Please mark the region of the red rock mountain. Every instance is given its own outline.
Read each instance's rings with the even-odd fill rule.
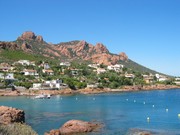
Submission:
[[[76,41],[64,42],[57,44],[49,44],[44,41],[42,36],[38,36],[33,33],[35,32],[28,31],[23,33],[20,37],[18,37],[16,41],[12,42],[0,42],[0,48],[3,49],[19,50],[23,50],[24,52],[29,53],[44,55],[44,56],[53,58],[57,58],[61,60],[67,60],[67,59],[71,61],[74,60],[81,60],[90,61],[94,63],[104,64],[106,65],[115,64],[119,62],[120,61],[126,61],[128,60],[128,56],[123,52],[118,55],[116,54],[111,54],[107,48],[106,47],[106,46],[101,43],[98,43],[95,45],[90,44],[83,40],[84,41]]]

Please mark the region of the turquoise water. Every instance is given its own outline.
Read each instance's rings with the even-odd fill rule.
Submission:
[[[90,121],[98,121],[104,123],[104,128],[98,133],[91,133],[94,134],[121,135],[126,134],[129,130],[134,129],[148,130],[162,134],[176,135],[180,134],[180,118],[177,117],[180,112],[180,89],[176,89],[174,90],[170,90],[150,91],[130,92],[116,93],[112,93],[93,95],[84,95],[62,96],[55,96],[50,99],[34,99],[26,97],[0,97],[0,105],[10,106],[18,108],[25,110],[26,118],[26,122],[36,131],[41,135],[41,134],[52,129],[56,129],[63,125],[67,121],[72,119],[76,119]],[[148,123],[147,117],[151,118]]]

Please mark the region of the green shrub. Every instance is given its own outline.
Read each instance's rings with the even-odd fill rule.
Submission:
[[[37,135],[37,133],[29,126],[25,124],[15,123],[14,124],[4,125],[0,125],[0,135]]]

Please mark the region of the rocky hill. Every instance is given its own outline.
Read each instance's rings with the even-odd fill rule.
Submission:
[[[95,45],[90,44],[83,40],[84,41],[77,41],[79,40],[74,41],[58,43],[59,44],[54,44],[48,43],[44,41],[42,36],[38,35],[30,31],[26,31],[28,32],[25,32],[13,42],[0,42],[0,53],[4,50],[13,51],[21,51],[27,54],[36,55],[38,55],[52,59],[57,59],[63,61],[72,61],[76,60],[81,61],[87,61],[93,63],[97,63],[107,65],[115,64],[119,63],[123,64],[127,67],[130,68],[144,72],[155,72],[136,63],[129,59],[127,55],[123,52],[122,52],[118,54],[114,54],[110,53],[106,46],[101,43],[98,43]]]

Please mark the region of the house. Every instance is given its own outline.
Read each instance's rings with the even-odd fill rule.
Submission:
[[[27,65],[27,66],[31,65],[35,66],[35,61],[24,60],[20,60],[16,62],[14,63],[17,64],[15,63],[20,64],[22,65],[25,66]]]
[[[15,68],[13,67],[7,63],[1,63],[0,66],[0,71],[5,72],[9,72],[13,70]]]
[[[148,84],[153,82],[154,80],[154,76],[152,75],[143,75],[143,80]]]
[[[30,69],[25,69],[21,72],[25,74],[23,75],[29,75],[38,76],[39,75],[36,70]]]
[[[33,89],[41,89],[42,87],[42,83],[33,83]]]
[[[125,77],[128,78],[132,79],[136,76],[133,74],[125,74]]]
[[[96,84],[87,84],[87,88],[94,89],[92,88],[97,88],[98,86],[97,82]]]
[[[49,81],[46,81],[42,83],[33,83],[33,88],[31,89],[46,89],[50,90],[57,89],[63,89],[68,87],[66,84],[62,83],[62,80],[53,80]]]
[[[71,74],[74,76],[78,75],[78,69],[71,69]]]
[[[54,75],[54,71],[50,69],[43,69],[42,72],[49,75]]]
[[[102,68],[97,68],[96,72],[97,70],[97,74],[105,73],[106,71],[106,69]]]
[[[70,62],[62,62],[61,61],[60,66],[66,66],[68,67],[72,64]]]
[[[100,65],[101,64],[89,64],[88,67],[89,67],[97,69]]]
[[[169,79],[165,76],[158,74],[155,75],[158,81],[161,82],[168,80]]]
[[[116,64],[114,65],[110,65],[106,68],[109,70],[114,70],[116,72],[120,72],[121,70],[121,69],[125,66],[120,64]]]
[[[0,79],[15,80],[14,79],[14,74],[12,73],[0,73]]]

